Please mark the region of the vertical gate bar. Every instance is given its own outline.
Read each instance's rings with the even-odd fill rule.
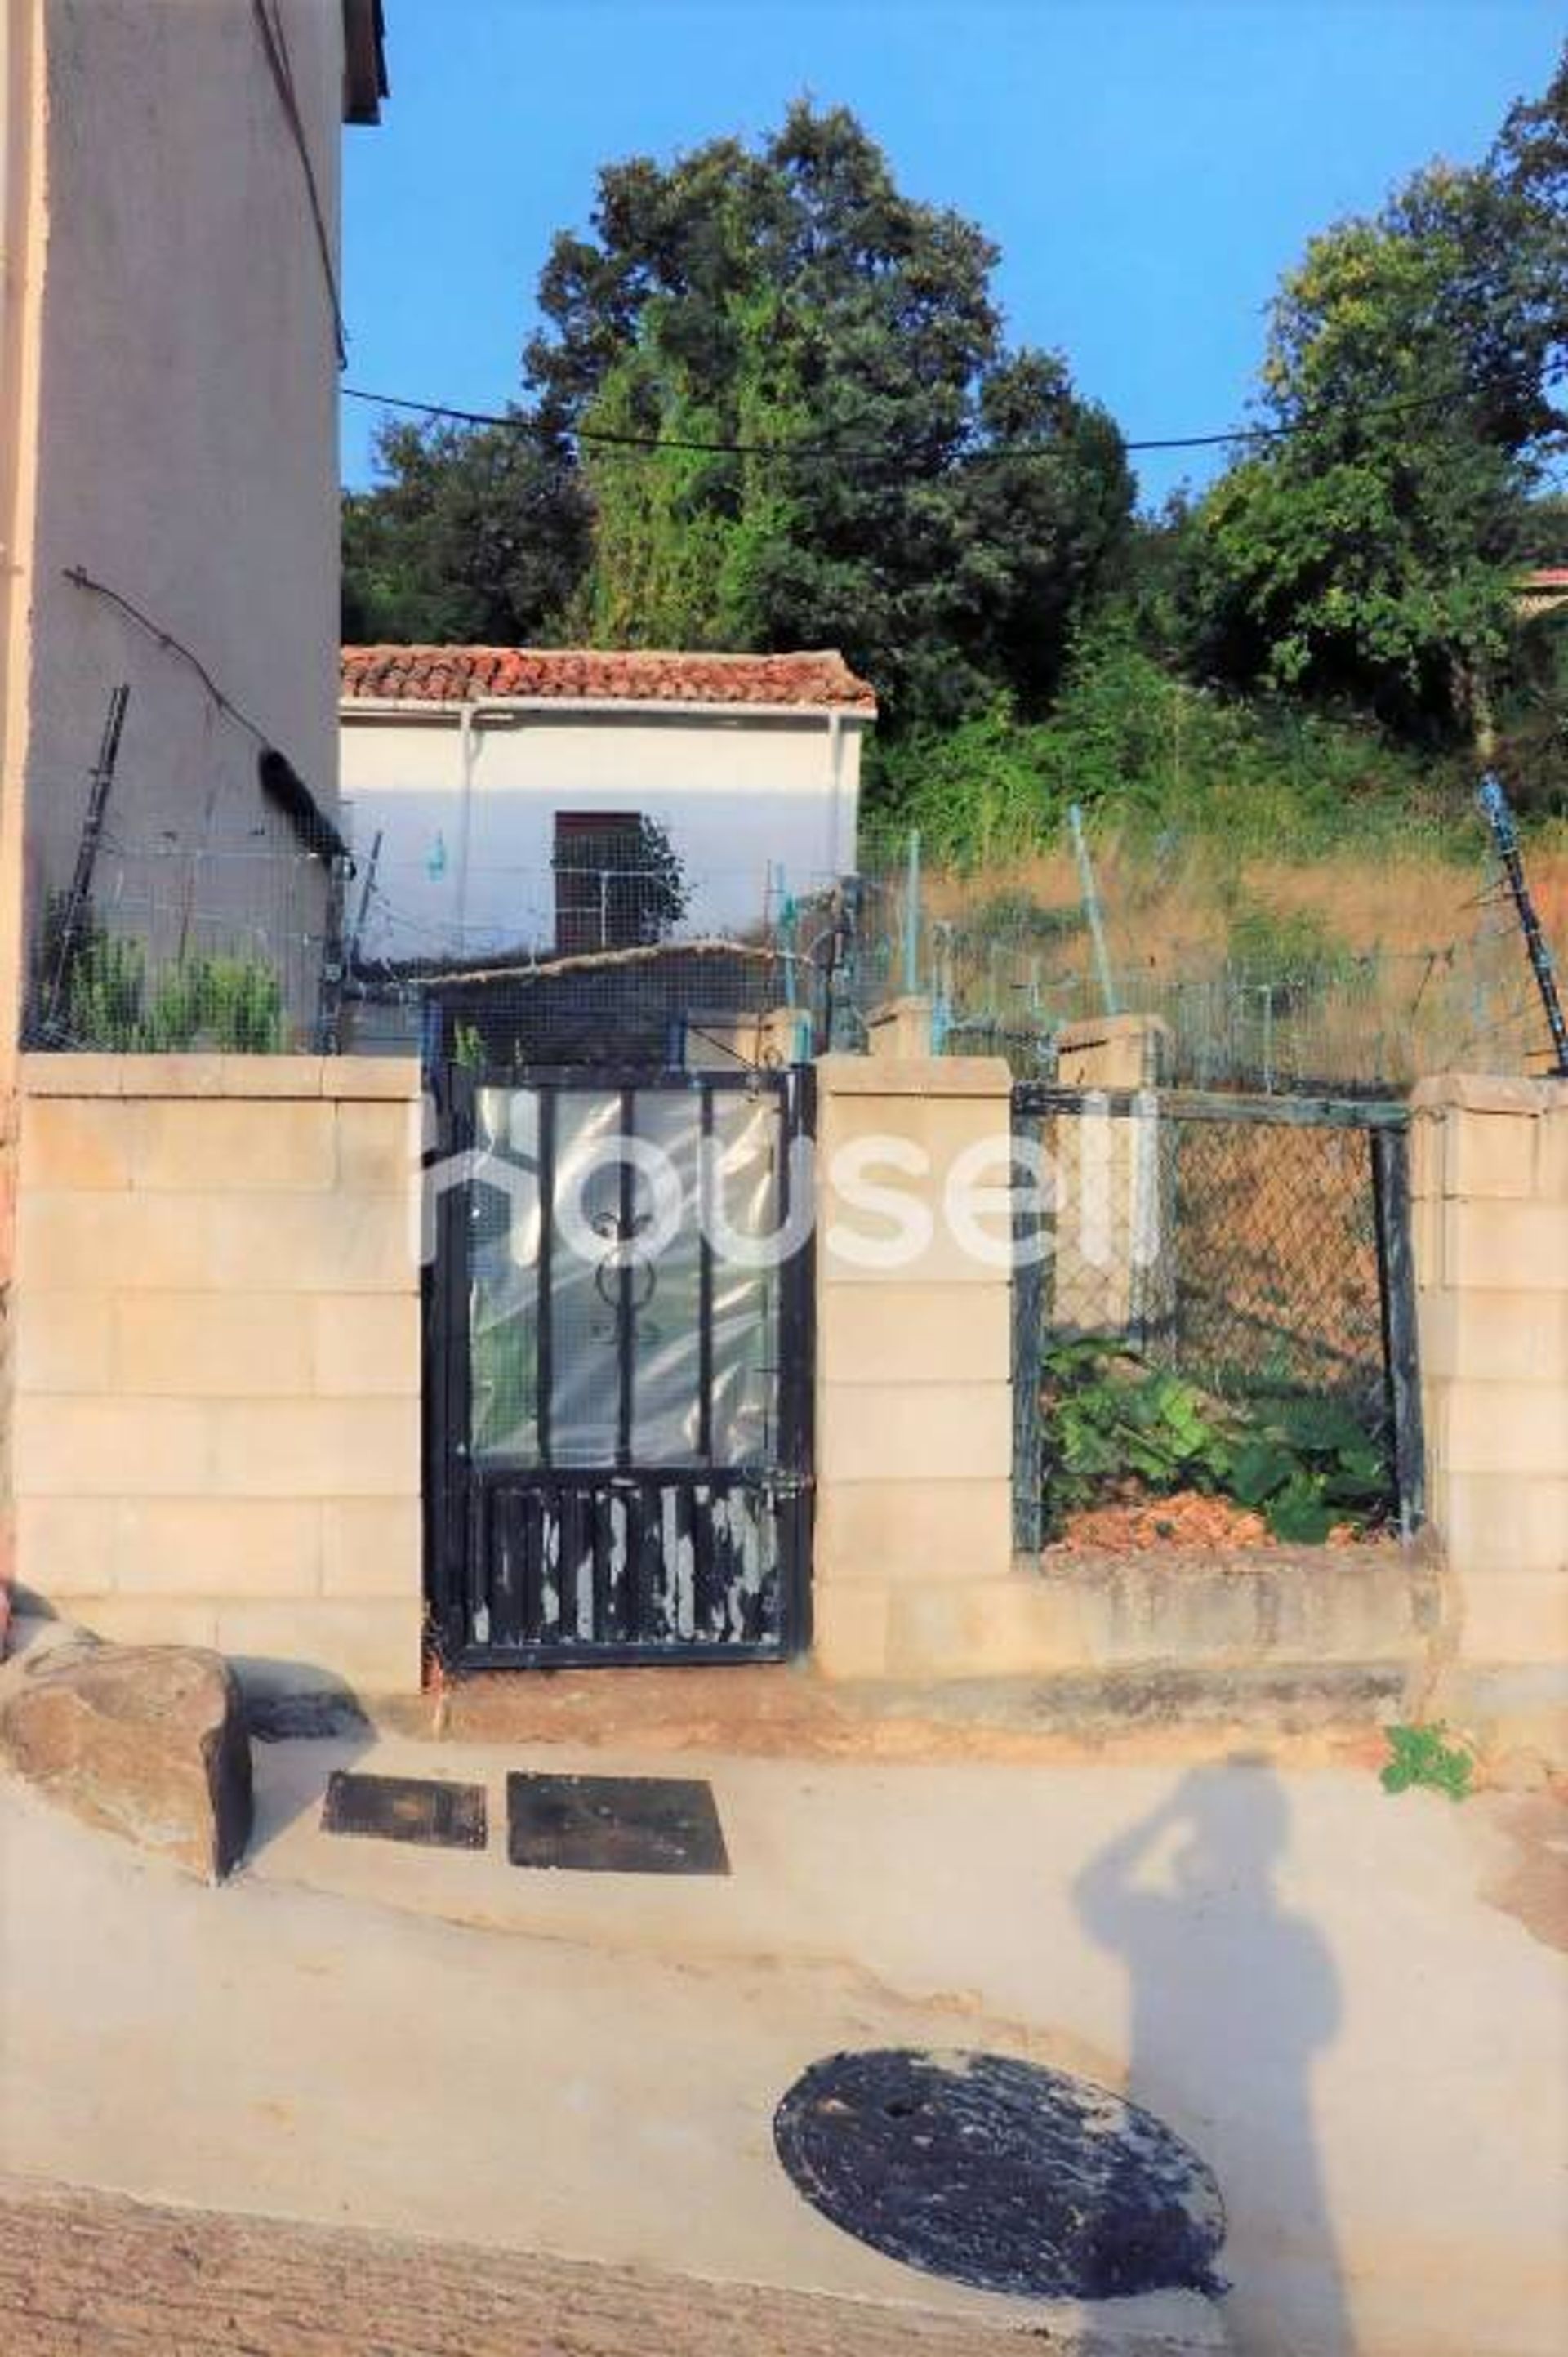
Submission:
[[[705,1466],[714,1463],[713,1392],[714,1388],[714,1269],[712,1246],[707,1232],[707,1222],[699,1216],[699,1287],[698,1457]],[[710,1085],[700,1085],[701,1127],[699,1170],[707,1168],[714,1139],[714,1088]],[[702,1203],[700,1184],[697,1211]]]
[[[552,1463],[553,1436],[553,1275],[556,1163],[556,1096],[552,1087],[538,1088],[538,1124],[540,1230],[538,1254],[538,1314],[536,1352],[536,1420],[541,1466],[547,1467]]]
[[[1424,1443],[1420,1384],[1413,1257],[1410,1220],[1408,1137],[1403,1130],[1376,1126],[1369,1132],[1376,1232],[1387,1395],[1402,1537],[1412,1537],[1425,1517]]]
[[[636,1340],[636,1310],[633,1286],[635,1268],[630,1254],[635,1213],[634,1172],[630,1157],[623,1156],[619,1171],[618,1222],[620,1260],[618,1288],[618,1425],[615,1461],[618,1469],[630,1465],[634,1401],[634,1364]],[[635,1132],[635,1092],[628,1087],[620,1092],[622,1137],[628,1140]]]
[[[661,1635],[658,1616],[659,1571],[662,1561],[663,1514],[661,1487],[652,1479],[639,1480],[634,1491],[637,1510],[635,1552],[631,1571],[634,1586],[635,1636],[639,1643],[653,1644]]]
[[[608,1483],[596,1483],[589,1498],[589,1515],[592,1555],[593,1611],[595,1639],[603,1643],[618,1633],[611,1582],[612,1527],[612,1491]]]
[[[618,1623],[622,1639],[631,1643],[639,1641],[642,1631],[640,1607],[640,1569],[644,1526],[643,1492],[640,1484],[628,1484],[621,1493],[625,1515],[623,1557],[620,1578]]]
[[[588,1601],[592,1612],[591,1518],[587,1511],[589,1495],[576,1480],[562,1484],[559,1501],[560,1552],[557,1573],[559,1598],[559,1628],[562,1643],[571,1646],[580,1643],[585,1559],[588,1562]]]
[[[487,1573],[483,1600],[488,1613],[489,1643],[513,1647],[528,1636],[526,1615],[527,1511],[524,1496],[510,1481],[493,1480],[479,1490],[477,1528],[481,1559]]]
[[[544,1523],[547,1519],[547,1492],[532,1486],[521,1492],[523,1499],[523,1645],[538,1645],[544,1633]]]
[[[693,1483],[686,1493],[690,1502],[693,1558],[693,1636],[696,1638],[717,1632],[723,1626],[724,1602],[718,1581],[719,1566],[714,1523],[714,1498],[711,1484]]]
[[[1028,1210],[1015,1207],[1013,1224],[1014,1261],[1012,1282],[1013,1489],[1013,1541],[1015,1551],[1037,1556],[1044,1542],[1043,1486],[1043,1437],[1040,1395],[1044,1346],[1044,1262],[1036,1248],[1034,1230],[1044,1211],[1041,1205],[1032,1222]],[[1037,1115],[1015,1112],[1014,1138],[1034,1148],[1030,1162],[1036,1164],[1043,1126]],[[1029,1161],[1014,1160],[1013,1184],[1021,1190],[1030,1190],[1033,1173]]]

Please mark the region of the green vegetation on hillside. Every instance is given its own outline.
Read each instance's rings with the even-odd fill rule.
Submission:
[[[1563,617],[1521,619],[1514,597],[1520,568],[1568,556],[1568,511],[1550,473],[1568,442],[1568,53],[1544,96],[1515,105],[1480,164],[1419,168],[1374,216],[1331,224],[1285,276],[1273,309],[1250,433],[1208,492],[1140,519],[1117,424],[1076,391],[1061,353],[1007,348],[991,284],[998,253],[976,224],[902,194],[879,147],[847,110],[800,103],[757,145],[721,137],[667,166],[639,156],[603,168],[588,234],[560,234],[544,266],[519,404],[508,425],[385,429],[379,487],[345,501],[345,635],[755,648],[836,645],[877,687],[883,716],[868,779],[871,836],[918,824],[934,858],[978,867],[1051,844],[1072,801],[1122,836],[1204,834],[1286,859],[1462,810],[1479,759],[1496,758],[1527,813],[1568,814]]]

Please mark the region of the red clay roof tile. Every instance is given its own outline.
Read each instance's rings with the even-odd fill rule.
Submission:
[[[876,710],[874,690],[853,673],[836,650],[768,655],[643,651],[382,645],[342,649],[340,694],[347,702],[403,700],[456,703],[481,698],[544,698],[839,708],[871,715]]]

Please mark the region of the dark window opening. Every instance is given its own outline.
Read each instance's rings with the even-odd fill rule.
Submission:
[[[664,939],[684,913],[687,896],[681,867],[663,828],[639,813],[557,813],[554,821],[553,854],[556,954],[572,955],[650,944]]]

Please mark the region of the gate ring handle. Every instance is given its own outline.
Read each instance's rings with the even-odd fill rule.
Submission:
[[[658,1281],[657,1270],[651,1260],[629,1263],[632,1274],[632,1296],[630,1307],[635,1315],[644,1309],[651,1303],[657,1290]],[[616,1308],[622,1265],[607,1257],[596,1265],[593,1281],[596,1292],[607,1308]],[[635,1290],[637,1274],[639,1270],[647,1276],[647,1289],[639,1299]],[[613,1292],[607,1284],[607,1277],[616,1281],[616,1288]]]

